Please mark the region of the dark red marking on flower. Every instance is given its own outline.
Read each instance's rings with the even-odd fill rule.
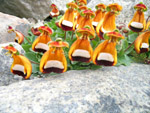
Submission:
[[[61,23],[61,28],[65,31],[72,31],[73,29],[73,27],[69,27],[62,24]]]
[[[104,40],[104,35],[103,37],[104,33],[99,30],[99,35],[100,39]]]
[[[49,68],[43,69],[43,73],[52,73],[50,72],[58,73],[62,73],[64,69],[56,68],[57,67],[53,67]]]
[[[37,29],[39,28],[33,28],[32,26],[31,31],[34,35],[38,36],[42,33]]]
[[[146,6],[143,4],[138,4],[134,7],[140,7],[146,9]]]
[[[35,47],[34,51],[39,52],[45,53],[47,50],[43,49],[38,49],[40,48],[36,49]]]
[[[132,31],[136,32],[140,32],[144,29],[143,28],[139,29],[140,28],[136,28],[130,25],[129,27]]]
[[[24,78],[25,78],[27,74],[25,74],[22,72],[21,71],[13,70],[13,73],[23,77]]]
[[[112,62],[104,60],[96,60],[96,64],[98,65],[109,66],[113,66],[114,62]]]
[[[87,58],[79,56],[73,57],[72,55],[72,60],[75,61],[85,62],[89,62],[90,60],[90,58]]]
[[[148,52],[149,49],[147,48],[140,48],[140,53],[143,53]]]
[[[51,4],[51,7],[56,7],[56,5],[55,4]]]

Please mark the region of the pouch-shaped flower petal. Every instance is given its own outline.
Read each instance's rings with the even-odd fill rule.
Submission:
[[[64,15],[59,22],[59,27],[60,25],[62,29],[66,31],[70,31],[74,30],[74,26],[75,22],[74,24],[75,14],[74,15],[75,11],[75,8],[77,8],[77,5],[74,3],[68,3],[67,5],[68,9],[66,11]]]
[[[135,6],[134,7],[137,11],[135,13],[132,19],[129,23],[128,27],[133,31],[136,32],[140,32],[145,29],[146,21],[144,17],[144,11],[148,10],[147,9],[146,6],[142,3],[140,3]]]
[[[35,39],[35,40],[32,45],[32,49],[37,52],[43,52],[43,53],[47,51],[48,50],[49,50],[48,44],[47,44],[50,40],[51,42],[50,34],[52,34],[52,31],[49,27],[45,26],[40,26],[42,27],[37,28],[42,31],[41,35]]]
[[[56,5],[55,4],[51,4],[50,8],[53,10],[50,12],[50,16],[53,17],[57,17],[59,14],[60,13],[59,10],[58,10]]]
[[[102,4],[97,4],[96,7],[95,15],[96,15],[93,20],[92,23],[92,24],[96,29],[96,27],[101,19],[103,18],[106,11],[105,10],[106,6],[105,5],[101,3]]]
[[[24,35],[20,32],[16,30],[15,30],[10,26],[9,25],[8,30],[9,33],[14,32],[16,35],[15,39],[14,39],[16,43],[22,44],[24,40]]]
[[[134,43],[134,46],[137,53],[142,53],[150,51],[149,50],[149,41],[150,35],[150,31],[146,31],[148,32],[145,32],[139,35],[136,39]]]
[[[11,69],[10,69],[13,74],[16,74],[22,76],[24,79],[28,79],[31,75],[32,71],[32,66],[30,62],[25,56],[21,55],[19,55],[19,52],[11,45],[7,45],[9,46],[3,47],[3,48],[9,51],[8,53],[12,54],[12,57],[14,60],[11,66]]]
[[[50,49],[46,52],[43,55],[40,62],[40,71],[43,73],[49,73],[53,72],[58,73],[62,73],[66,71],[67,69],[67,62],[65,57],[64,52],[62,48],[63,47],[68,47],[68,44],[64,42],[60,41],[58,41],[52,42],[52,41],[48,44],[50,45]]]
[[[116,47],[116,42],[110,42],[107,40],[105,40],[105,41],[98,45],[96,49],[94,50],[93,55],[93,63],[97,65],[111,66],[116,65],[117,61],[117,51],[115,47]]]

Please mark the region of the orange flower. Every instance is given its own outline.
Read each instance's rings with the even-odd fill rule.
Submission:
[[[41,35],[35,39],[35,40],[32,45],[32,49],[37,52],[43,52],[43,53],[48,50],[49,50],[49,48],[47,44],[50,40],[51,41],[50,35],[52,34],[52,30],[48,27],[46,26],[42,26],[37,29],[41,31],[42,31]]]
[[[78,9],[78,11],[75,18],[76,18],[74,26],[75,25],[74,29],[75,28],[77,28],[81,22],[84,17],[80,15],[82,14],[81,13],[85,10],[87,10],[87,7],[85,6],[80,6]]]
[[[15,38],[15,42],[20,43],[18,44],[22,44],[24,40],[24,35],[20,32],[16,30],[14,30],[10,25],[8,28],[8,33],[15,32],[16,36]]]
[[[134,46],[137,53],[142,53],[150,51],[149,50],[149,41],[150,35],[150,31],[146,31],[148,32],[145,32],[139,35],[136,39],[134,43]]]
[[[100,3],[101,4],[96,5],[95,9],[96,8],[95,14],[97,15],[94,17],[94,18],[92,23],[94,27],[96,27],[101,19],[103,18],[106,11],[105,12],[106,6],[104,4]]]
[[[128,27],[133,31],[136,32],[140,32],[145,29],[146,21],[144,17],[144,11],[148,10],[147,9],[146,6],[142,3],[140,3],[135,6],[134,7],[137,11],[135,13],[132,19],[129,23]]]
[[[97,65],[112,66],[116,65],[117,63],[117,53],[116,46],[116,42],[121,39],[124,38],[120,33],[116,32],[110,32],[106,34],[108,35],[107,36],[110,38],[107,40],[106,40],[97,46],[93,53],[93,63]]]
[[[60,20],[59,22],[59,26],[64,30],[66,31],[70,31],[74,30],[74,25],[75,13],[74,15],[75,11],[75,8],[79,7],[74,3],[68,3],[67,6],[68,8],[63,16]]]
[[[50,15],[51,17],[55,17],[59,16],[60,13],[56,5],[55,4],[51,4],[50,8],[53,10],[50,12]]]
[[[77,0],[77,2],[78,6],[82,6],[87,5],[87,0]]]
[[[9,51],[7,52],[13,55],[12,56],[14,60],[11,66],[11,71],[14,75],[15,74],[22,76],[24,79],[28,79],[31,75],[32,71],[32,66],[30,62],[25,56],[21,55],[19,55],[19,52],[11,45],[7,45],[9,46],[3,47],[3,48]]]
[[[32,26],[31,31],[35,36],[38,36],[42,33],[37,29],[39,28],[33,28]]]
[[[105,14],[103,19],[101,19],[101,20],[98,24],[96,28],[96,32],[98,36],[102,39],[104,39],[103,34],[106,33],[114,31],[116,28],[115,19],[117,14],[118,16],[119,13],[122,9],[122,7],[116,3],[114,3],[109,5],[108,5],[106,9],[107,9],[108,12]]]
[[[67,47],[69,46],[68,43],[64,42],[63,43],[61,39],[57,39],[57,40],[53,42],[54,41],[50,41],[49,44],[50,48],[47,52],[46,51],[43,55],[40,62],[40,71],[43,73],[49,73],[53,72],[58,73],[62,73],[66,71],[67,69],[67,62],[65,57],[64,52],[62,48],[63,47]]]
[[[92,29],[86,28],[81,28],[81,29],[77,31],[77,36],[80,38],[77,38],[77,39],[72,45],[69,51],[69,59],[73,61],[89,62],[93,59],[92,58],[93,50],[90,44],[90,40],[89,39],[94,37],[95,34],[90,30]]]
[[[85,26],[89,26],[92,32],[95,33],[94,26],[93,28],[92,22],[92,18],[94,18],[95,14],[92,10],[88,9],[88,10],[83,11],[84,18],[83,18],[77,28],[78,29],[84,28]]]

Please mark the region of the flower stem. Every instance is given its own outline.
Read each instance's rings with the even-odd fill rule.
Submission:
[[[37,65],[41,64],[30,60],[30,62],[34,64],[39,64]]]
[[[73,40],[74,31],[72,31],[71,41],[72,40]]]
[[[32,43],[28,38],[24,36],[24,37],[32,46]]]
[[[66,30],[65,32],[65,36],[64,40],[66,40]]]
[[[150,17],[149,15],[148,18],[146,20],[146,24],[147,24]]]

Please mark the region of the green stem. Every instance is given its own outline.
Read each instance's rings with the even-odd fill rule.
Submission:
[[[65,32],[65,36],[64,40],[66,40],[66,30]]]
[[[40,65],[41,64],[30,60],[31,63]]]
[[[24,37],[32,46],[32,43],[28,38],[24,36]]]
[[[71,41],[72,40],[73,40],[74,31],[72,31]]]
[[[148,18],[146,20],[146,24],[147,24],[150,17],[149,15]]]

